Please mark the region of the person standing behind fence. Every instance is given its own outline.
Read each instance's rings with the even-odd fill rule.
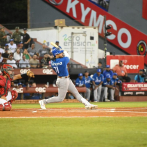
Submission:
[[[5,46],[7,40],[7,36],[4,30],[4,27],[3,27],[1,28],[0,29],[0,44],[2,48]]]
[[[120,60],[118,65],[115,65],[114,69],[113,67],[113,72],[117,73],[120,80],[124,82],[129,82],[132,80],[130,79],[132,78],[128,77],[126,68],[124,67],[123,62],[124,61]]]
[[[87,71],[85,71],[85,76],[83,77],[85,80],[85,84],[86,88],[85,99],[86,97],[87,101],[90,101],[91,88],[90,90],[91,86],[92,79],[89,75],[89,72]]]
[[[27,33],[27,29],[26,28],[22,29],[24,30],[23,39],[23,48],[28,49],[30,41],[31,41],[30,35]]]
[[[97,73],[94,74],[92,78],[92,80],[94,91],[94,102],[96,102],[100,101],[101,94],[102,84],[104,80],[104,77],[101,73],[101,69],[97,69]]]
[[[23,36],[23,33],[19,31],[19,27],[15,27],[15,32],[13,33],[11,38],[13,39],[17,46],[21,41],[21,36]]]

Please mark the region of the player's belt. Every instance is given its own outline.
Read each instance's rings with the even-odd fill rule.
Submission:
[[[69,76],[62,77],[58,76],[58,78],[69,78],[71,76],[67,75]]]

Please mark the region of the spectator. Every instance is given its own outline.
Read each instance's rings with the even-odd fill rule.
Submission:
[[[15,53],[14,54],[14,58],[17,62],[21,60],[22,59],[22,55],[24,54],[20,53],[20,49],[17,49]]]
[[[99,102],[101,97],[102,84],[104,80],[104,77],[101,73],[101,69],[97,69],[97,73],[94,74],[92,78],[92,80],[94,91],[94,102]]]
[[[24,99],[31,99],[31,97],[30,93],[24,93],[23,96],[24,94]],[[30,86],[29,85],[28,81],[22,86],[25,87],[27,88],[25,89],[29,89]]]
[[[29,61],[27,60],[25,55],[24,54],[21,61],[20,59],[19,66],[21,68],[30,68]]]
[[[6,52],[2,54],[2,56],[4,59],[8,59],[9,55],[8,50],[10,50],[6,48],[5,51]]]
[[[24,49],[23,55],[25,55],[26,60],[30,60],[31,58],[30,54],[28,53],[27,49]]]
[[[5,44],[5,45],[4,49],[8,49],[9,52],[9,48],[8,44]]]
[[[121,81],[130,82],[131,78],[130,80],[130,77],[127,76],[127,71],[123,64],[123,62],[124,61],[120,60],[118,65],[114,65],[116,66],[113,68],[114,73],[115,71],[119,77],[119,78]]]
[[[91,91],[90,87],[91,87],[92,78],[89,76],[89,72],[87,71],[85,71],[85,77],[84,75],[86,89],[85,98],[88,100],[86,101],[90,101],[90,97]]]
[[[40,64],[39,66],[39,60],[37,60],[37,55],[33,55],[33,57],[34,58],[30,59],[30,64],[31,68],[39,68]]]
[[[31,93],[33,94],[29,94],[31,95],[31,99],[41,99],[42,95],[43,94],[37,93]],[[31,87],[36,88],[36,83],[34,81],[31,86]]]
[[[63,48],[59,45],[59,41],[56,41],[55,44],[60,48],[58,49],[62,49]],[[53,47],[52,50],[53,50],[57,47]]]
[[[12,38],[16,44],[17,46],[21,41],[21,36],[23,36],[23,33],[19,31],[19,27],[15,27],[15,31],[12,35]]]
[[[107,75],[110,75],[111,79],[113,75],[113,71],[111,70],[109,65],[106,65],[106,70],[103,71],[104,78],[106,78]]]
[[[0,53],[3,54],[4,53],[4,49],[3,48],[2,49],[0,45]]]
[[[2,63],[3,59],[1,52],[0,55],[0,63]]]
[[[102,100],[106,102],[111,100],[111,101],[115,101],[114,98],[114,93],[115,89],[113,81],[111,80],[111,76],[108,74],[104,80],[103,84],[101,85],[103,86],[102,89]],[[107,94],[109,88],[110,96],[110,100],[107,98]]]
[[[13,56],[14,55],[10,54],[7,61],[7,64],[11,65],[13,68],[17,68],[16,62],[17,61],[13,60]]]
[[[102,62],[98,62],[98,68],[102,68]]]
[[[31,40],[31,39],[28,33],[27,34],[27,29],[26,28],[22,29],[24,30],[23,39],[23,48],[27,49]]]
[[[96,68],[101,69],[102,72],[100,73],[103,74],[103,71],[102,62],[98,62],[98,67]]]
[[[145,78],[144,74],[144,70],[142,69],[140,69],[138,74],[136,75],[134,79],[136,81],[134,82],[143,83],[144,82],[144,78]]]
[[[37,52],[35,48],[35,44],[33,44],[32,43],[31,48],[28,49],[28,53],[29,53],[32,58],[34,54],[35,55]]]
[[[47,68],[49,64],[49,62],[51,58],[52,57],[48,54],[44,54],[44,56],[41,60],[41,65],[43,68]]]
[[[0,29],[0,43],[2,48],[5,46],[6,42],[7,36],[5,32],[4,27],[3,27],[1,28]]]
[[[42,49],[39,50],[39,56],[42,57],[46,54],[50,54],[50,48],[46,48],[46,45],[44,43],[42,46]]]
[[[10,43],[8,44],[9,50],[10,53],[14,53],[15,52],[17,47],[13,40],[14,39],[10,39]]]
[[[23,42],[20,42],[18,46],[18,48],[19,48],[21,53],[25,52],[24,51],[23,46]]]

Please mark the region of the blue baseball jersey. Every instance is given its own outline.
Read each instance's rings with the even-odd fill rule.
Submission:
[[[92,82],[93,80],[97,86],[98,85],[102,82],[104,81],[104,77],[101,73],[99,77],[97,73],[95,73],[92,78]]]
[[[134,79],[135,81],[140,82],[138,83],[144,82],[144,77],[139,76],[141,75],[136,75]]]
[[[105,79],[107,75],[110,75],[112,79],[113,75],[113,71],[112,70],[108,71],[106,70],[104,71],[103,72],[104,77]]]
[[[110,79],[112,80],[113,84],[117,83],[121,83],[123,82],[118,79],[120,78],[113,79],[115,78]],[[113,86],[115,86],[114,84]]]
[[[58,58],[54,60],[51,60],[51,65],[53,69],[57,74],[58,76],[63,77],[68,76],[69,75],[67,67],[67,65],[70,60],[68,57],[64,57],[62,58]]]
[[[83,78],[85,79],[85,86],[88,88],[90,88],[90,84],[92,80],[92,79],[89,75],[86,79],[85,75]]]
[[[113,80],[112,79],[108,82],[106,78],[105,78],[102,85],[102,86],[106,87],[104,86],[109,85],[113,86],[114,84]]]
[[[75,82],[76,86],[82,87],[81,86],[85,85],[85,79],[83,78],[81,79],[77,78]]]

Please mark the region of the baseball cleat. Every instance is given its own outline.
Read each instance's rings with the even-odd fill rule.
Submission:
[[[95,109],[99,107],[96,105],[90,104],[92,105],[85,106],[85,109]]]
[[[45,104],[44,104],[43,100],[40,100],[39,102],[41,109],[46,110]]]
[[[110,100],[106,98],[105,101],[106,102],[110,102]]]

